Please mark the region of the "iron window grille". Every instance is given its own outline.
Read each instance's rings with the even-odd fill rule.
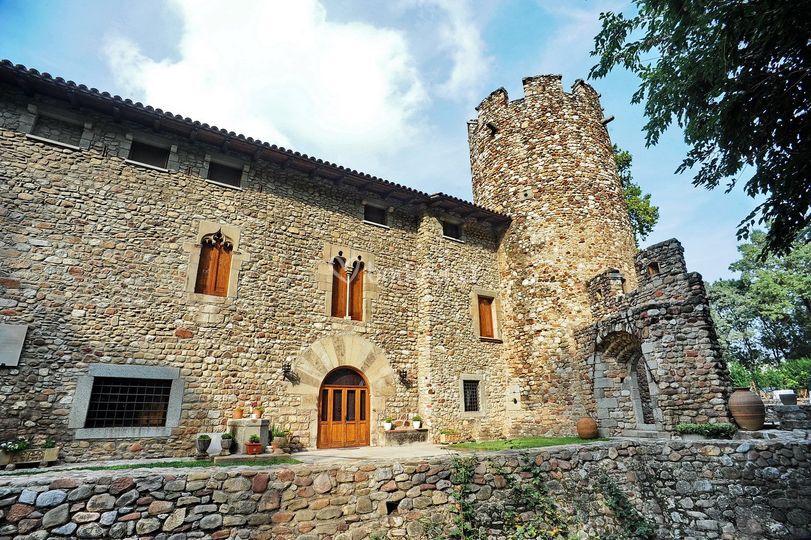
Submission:
[[[463,383],[463,388],[464,412],[476,412],[480,411],[479,386],[479,381],[471,380],[465,380]]]
[[[159,379],[140,379],[105,377],[96,377],[94,380],[84,428],[150,427],[164,427],[166,423],[172,380]]]

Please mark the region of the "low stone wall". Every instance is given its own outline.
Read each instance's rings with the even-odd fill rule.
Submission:
[[[471,526],[498,538],[508,538],[515,528],[528,523],[603,538],[640,537],[648,524],[656,538],[801,538],[810,537],[811,495],[811,442],[748,441],[664,442],[614,441],[589,445],[445,457],[430,461],[341,464],[264,469],[142,470],[128,472],[54,471],[37,475],[0,477],[0,539],[91,538],[151,538],[157,540],[182,540],[188,538],[251,538],[356,540],[362,538],[441,538],[460,516],[458,498],[464,499],[463,512]]]
[[[811,430],[811,404],[793,405],[771,404],[766,406],[767,416],[767,421],[778,423],[781,430],[791,430],[796,429]]]

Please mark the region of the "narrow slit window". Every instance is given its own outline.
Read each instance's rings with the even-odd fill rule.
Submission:
[[[240,186],[242,174],[242,170],[237,168],[225,165],[213,161],[209,163],[208,174],[207,178],[212,181],[237,187]]]
[[[481,337],[490,338],[495,338],[494,325],[493,308],[494,300],[492,297],[478,296],[479,333]]]
[[[217,232],[203,237],[200,248],[200,254],[195,289],[196,293],[223,297],[228,295],[233,247],[232,241],[218,230]]]
[[[464,412],[480,412],[480,397],[479,386],[480,382],[477,380],[463,380],[463,398]]]
[[[387,225],[387,210],[383,208],[366,204],[364,207],[364,219],[365,221],[382,225]]]
[[[165,148],[144,143],[137,141],[132,141],[128,158],[131,161],[156,167],[167,169],[170,152],[169,148]]]
[[[166,423],[172,380],[102,377],[94,378],[84,428],[141,427],[164,427]]]
[[[443,236],[457,240],[461,240],[462,236],[462,227],[460,224],[443,221],[442,225],[443,227]]]

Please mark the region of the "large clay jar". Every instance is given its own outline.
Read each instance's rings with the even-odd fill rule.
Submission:
[[[596,421],[590,417],[582,417],[577,421],[576,426],[578,436],[583,439],[592,439],[598,437],[598,427]]]
[[[751,431],[759,430],[763,428],[765,417],[765,407],[761,398],[747,388],[736,388],[731,396],[729,400],[729,409],[735,421],[741,429]]]

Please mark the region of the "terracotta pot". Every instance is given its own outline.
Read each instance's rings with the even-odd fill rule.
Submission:
[[[235,409],[233,412],[233,419],[242,419],[244,414],[244,410],[242,409]]]
[[[576,424],[576,428],[578,436],[583,439],[590,439],[597,438],[598,434],[598,427],[596,421],[590,417],[585,416],[579,419]]]
[[[262,453],[262,443],[256,443],[246,442],[245,444],[244,442],[246,454],[251,455],[258,455]]]
[[[275,449],[281,448],[282,449],[288,447],[288,441],[286,436],[282,436],[278,437],[273,437],[271,441],[271,447]]]
[[[742,430],[754,431],[762,429],[765,421],[765,407],[761,398],[747,388],[736,388],[730,398],[728,403],[729,409],[735,421]]]

